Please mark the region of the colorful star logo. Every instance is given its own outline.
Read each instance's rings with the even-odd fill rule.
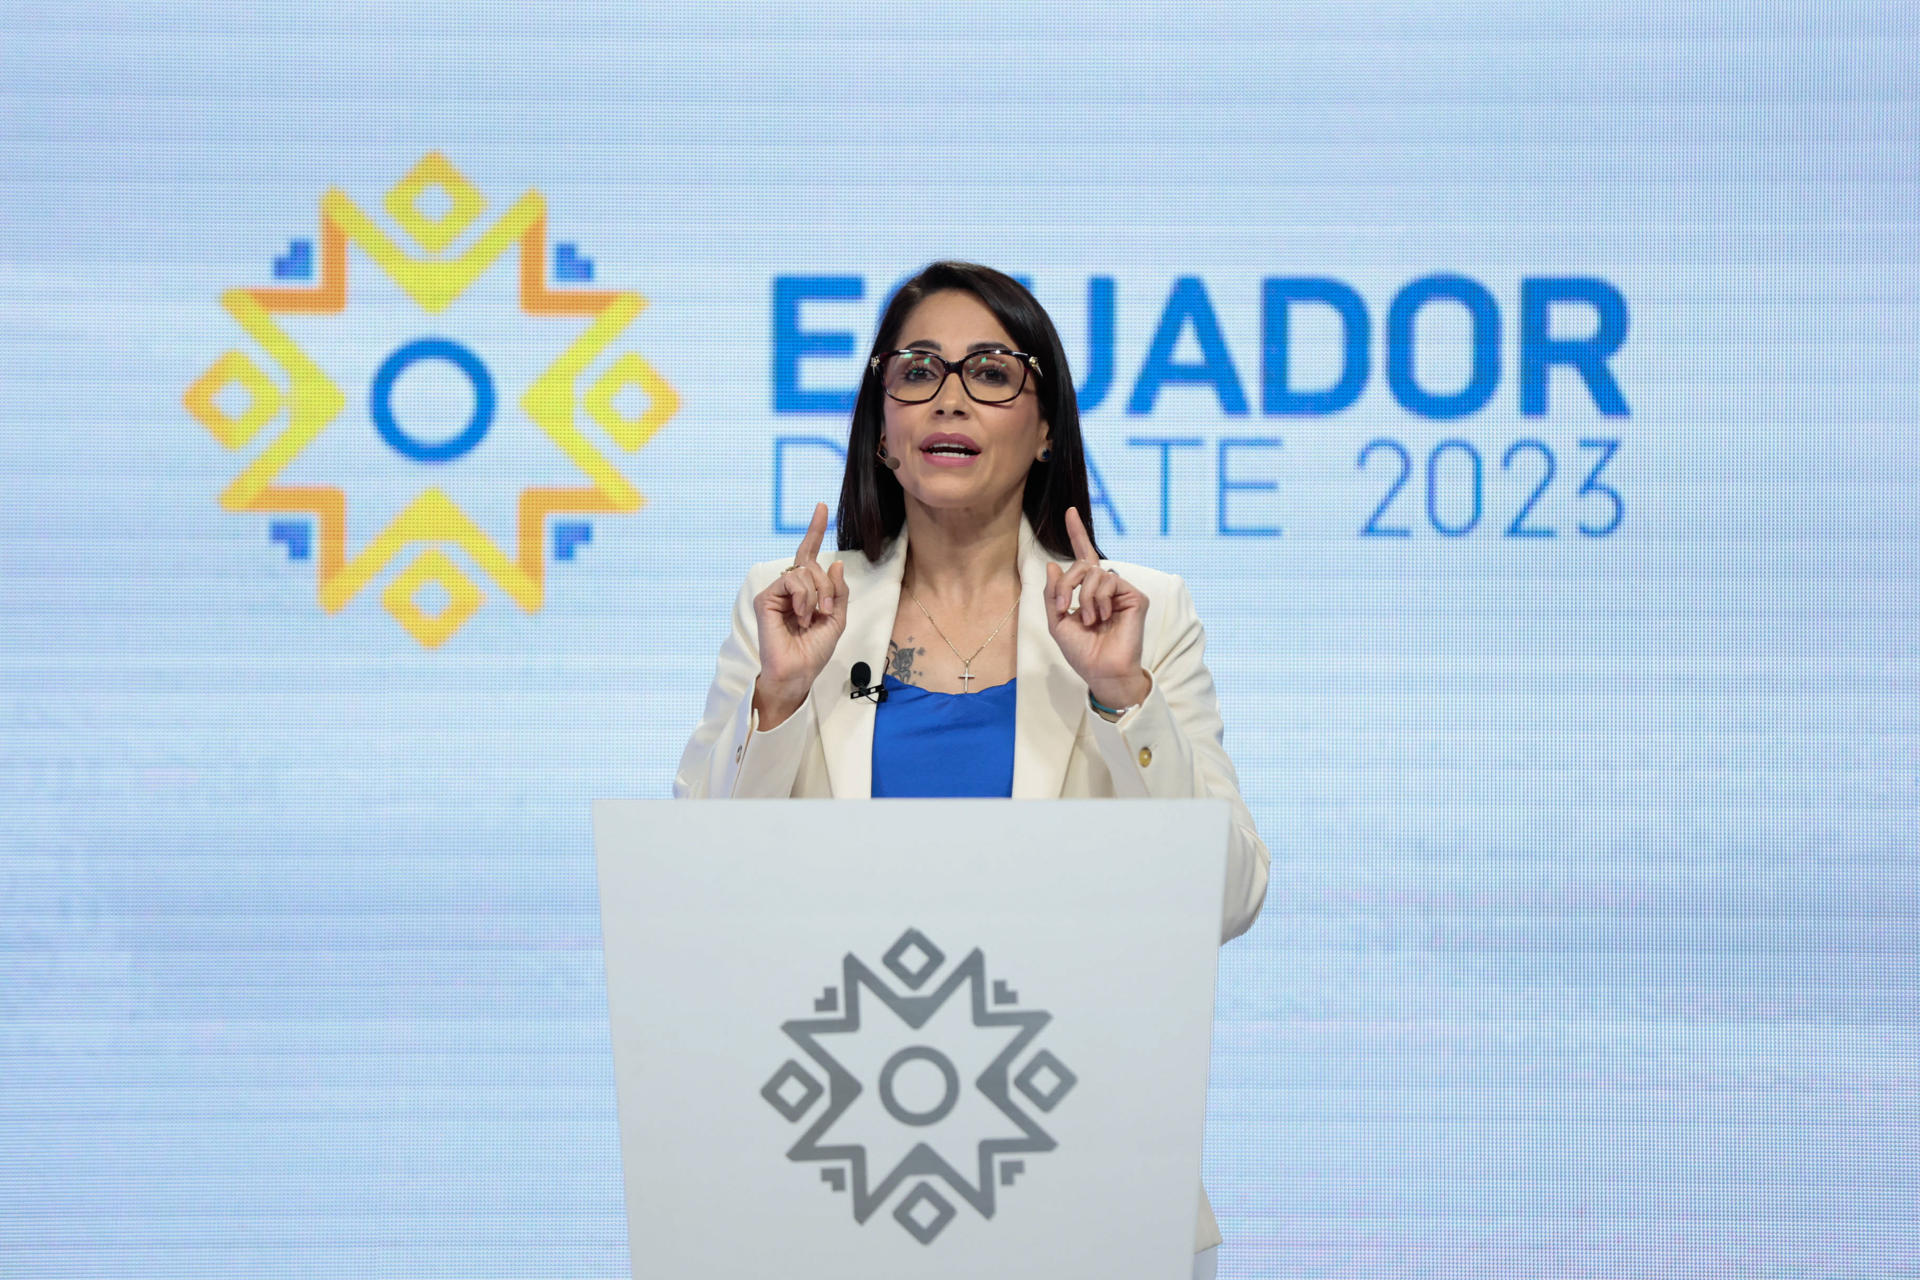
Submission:
[[[276,279],[314,283],[228,290],[221,304],[280,370],[277,379],[243,351],[228,350],[185,390],[184,406],[228,451],[245,452],[275,423],[280,429],[253,453],[219,499],[228,510],[272,513],[269,534],[293,560],[315,560],[320,604],[337,612],[400,561],[378,598],[420,645],[434,649],[454,635],[486,600],[475,569],[530,614],[543,607],[547,557],[568,562],[591,536],[591,515],[636,512],[645,499],[583,431],[583,417],[623,451],[638,451],[678,412],[678,395],[636,351],[616,355],[588,382],[588,373],[648,304],[638,292],[581,288],[595,270],[572,243],[553,246],[549,281],[546,201],[529,190],[489,226],[486,197],[437,152],[426,156],[386,194],[383,207],[409,248],[337,188],[320,200],[318,262],[311,241],[297,239],[273,265]],[[404,499],[364,545],[350,543],[348,492],[338,484],[286,482],[288,471],[330,427],[345,420],[350,397],[287,331],[291,317],[342,316],[349,308],[349,245],[357,247],[424,317],[445,317],[510,250],[518,246],[517,311],[522,316],[587,324],[520,392],[518,402],[532,425],[587,483],[517,486],[509,550],[445,492],[445,468],[480,449],[502,416],[494,368],[467,342],[440,334],[419,334],[396,343],[365,381],[366,421],[400,464]],[[397,404],[397,388],[412,373],[428,368],[464,387],[468,419],[450,435],[420,431]],[[446,551],[464,552],[465,568]]]

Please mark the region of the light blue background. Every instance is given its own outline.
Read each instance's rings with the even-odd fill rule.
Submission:
[[[1089,276],[1116,281],[1118,382],[1086,430],[1128,535],[1101,532],[1108,552],[1185,574],[1199,604],[1246,797],[1276,856],[1267,912],[1223,957],[1207,1162],[1229,1276],[1889,1276],[1914,1265],[1920,1058],[1920,728],[1915,567],[1919,24],[1904,5],[967,7],[492,6],[6,5],[0,11],[0,1267],[15,1276],[620,1276],[627,1268],[587,802],[666,791],[744,565],[781,554],[826,472],[786,474],[787,516],[774,511],[773,438],[842,433],[840,420],[773,412],[770,293],[779,275],[861,275],[863,303],[809,305],[809,324],[868,335],[880,295],[926,259],[958,254],[1028,275],[1083,361]],[[226,348],[254,349],[217,303],[225,288],[260,285],[336,184],[367,209],[432,149],[503,207],[531,187],[607,287],[639,289],[652,304],[612,351],[641,350],[685,400],[657,441],[616,461],[650,501],[549,571],[546,607],[528,616],[499,593],[442,650],[423,650],[378,605],[378,582],[335,617],[315,604],[314,571],[215,500],[239,466],[181,407],[182,390]],[[1482,282],[1502,308],[1504,377],[1488,408],[1452,423],[1410,415],[1386,391],[1379,332],[1395,291],[1439,271]],[[1330,417],[1260,414],[1260,279],[1291,274],[1348,281],[1372,312],[1375,374],[1357,405]],[[1520,415],[1514,374],[1521,279],[1594,275],[1627,297],[1633,327],[1613,365],[1632,413],[1607,418],[1561,373],[1544,418]],[[370,366],[402,338],[451,326],[511,373],[547,340],[493,280],[450,320],[420,325],[356,253],[353,312],[288,324],[318,357]],[[1202,279],[1254,412],[1230,416],[1207,387],[1169,387],[1149,415],[1124,406],[1171,287]],[[374,510],[405,497],[418,471],[378,442],[350,385],[349,412],[307,464]],[[1427,453],[1456,438],[1484,457],[1486,518],[1466,537],[1436,535],[1421,504]],[[457,481],[478,510],[547,474],[525,416],[508,411]],[[1620,441],[1608,474],[1627,511],[1610,537],[1578,536],[1583,437]],[[1218,534],[1218,439],[1283,439],[1233,462],[1277,490],[1234,492],[1233,508],[1281,537]],[[1390,474],[1355,462],[1375,437],[1401,442],[1416,469],[1394,512],[1411,537],[1358,537]],[[1534,474],[1498,466],[1518,439],[1539,439],[1560,466],[1536,513],[1554,539],[1502,536]],[[1464,377],[1457,315],[1420,330],[1423,376]],[[1157,436],[1187,436],[1160,532]],[[1327,335],[1301,331],[1301,370],[1332,369]],[[816,360],[810,381],[850,385],[858,360]]]

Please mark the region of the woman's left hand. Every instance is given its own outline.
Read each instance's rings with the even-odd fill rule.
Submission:
[[[1047,614],[1050,631],[1067,661],[1087,685],[1094,699],[1108,707],[1125,708],[1145,700],[1152,682],[1142,667],[1143,628],[1150,601],[1117,573],[1102,566],[1078,510],[1070,508],[1064,517],[1076,560],[1064,570],[1052,562],[1047,567]],[[1078,606],[1073,608],[1074,589],[1079,588]]]

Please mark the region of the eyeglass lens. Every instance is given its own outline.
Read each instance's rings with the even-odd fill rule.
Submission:
[[[984,403],[1002,403],[1017,398],[1024,386],[1026,366],[1015,354],[1002,352],[979,352],[965,358],[958,366],[964,388],[974,400]],[[883,386],[889,396],[904,402],[920,402],[933,398],[953,366],[933,352],[891,352],[882,365]]]

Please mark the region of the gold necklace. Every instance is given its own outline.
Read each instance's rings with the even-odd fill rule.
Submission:
[[[960,678],[963,683],[963,693],[970,692],[970,680],[975,679],[970,672],[970,665],[998,635],[1019,605],[1019,594],[1007,612],[982,644],[969,656],[963,656],[911,589],[905,588],[909,596],[956,658],[963,663],[963,671]]]

